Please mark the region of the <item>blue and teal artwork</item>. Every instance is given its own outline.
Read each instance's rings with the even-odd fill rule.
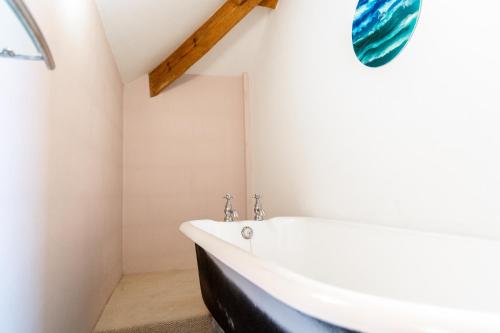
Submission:
[[[372,67],[378,67],[386,64],[393,60],[402,50],[406,45],[416,27],[419,16],[421,5],[421,0],[360,0],[357,7],[353,23],[352,32],[352,39],[354,48],[356,55],[361,62],[367,66]]]

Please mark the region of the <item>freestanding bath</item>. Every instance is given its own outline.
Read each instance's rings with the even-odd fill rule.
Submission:
[[[257,333],[274,332],[313,333],[317,332],[412,333],[500,333],[500,242],[493,240],[422,232],[338,221],[301,218],[276,218],[262,222],[249,221],[226,223],[205,220],[186,222],[181,227],[181,231],[196,243],[197,259],[203,298],[209,310],[225,332]]]

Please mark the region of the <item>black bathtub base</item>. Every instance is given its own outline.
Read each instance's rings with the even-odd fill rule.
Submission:
[[[225,333],[235,332],[240,333],[328,333],[360,333],[339,327],[314,318],[292,308],[273,297],[237,273],[209,254],[201,246],[196,245],[196,250],[201,289],[204,302],[214,318]]]

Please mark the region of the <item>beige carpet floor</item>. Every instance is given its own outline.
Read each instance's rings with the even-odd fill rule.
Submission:
[[[204,305],[201,296],[197,273],[195,270],[185,270],[181,271],[171,271],[167,272],[124,276],[114,291],[99,320],[94,331],[96,333],[205,333],[212,332],[211,318],[208,311]]]

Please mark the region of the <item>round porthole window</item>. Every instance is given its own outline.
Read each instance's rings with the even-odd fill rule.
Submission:
[[[405,47],[412,35],[416,27],[420,12],[421,6],[421,0],[360,0],[357,6],[352,28],[352,40],[355,53],[358,59],[365,65],[369,67],[377,67],[385,65],[394,59]]]

